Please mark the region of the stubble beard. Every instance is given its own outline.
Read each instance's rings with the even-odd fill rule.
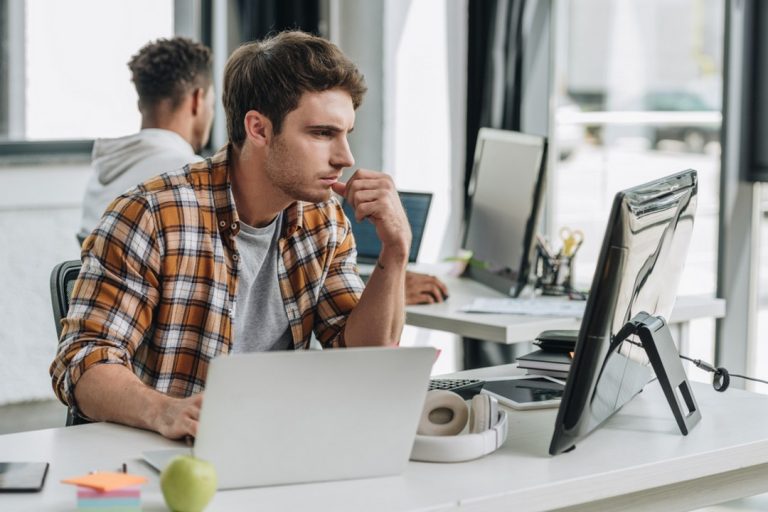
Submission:
[[[310,190],[303,181],[303,174],[299,164],[295,160],[285,144],[278,135],[274,140],[265,165],[265,171],[268,178],[273,185],[289,198],[295,200],[316,203],[327,201],[331,195],[330,188],[323,191]]]

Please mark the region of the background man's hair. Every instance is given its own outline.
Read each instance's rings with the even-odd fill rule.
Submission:
[[[159,39],[144,46],[128,63],[138,95],[141,109],[152,108],[161,100],[170,99],[172,108],[178,107],[185,95],[199,87],[206,89],[212,84],[212,55],[210,49],[199,43],[187,38],[176,37],[171,39]]]
[[[299,31],[285,31],[257,42],[248,43],[235,50],[228,60],[224,69],[223,101],[229,139],[237,148],[245,141],[244,117],[249,110],[259,111],[270,120],[275,134],[279,134],[286,114],[297,108],[301,96],[306,92],[320,92],[335,88],[341,88],[350,94],[355,109],[360,105],[367,88],[362,74],[337,46],[324,39]]]

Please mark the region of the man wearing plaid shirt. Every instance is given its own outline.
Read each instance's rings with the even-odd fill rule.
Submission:
[[[92,420],[106,420],[153,430],[171,439],[195,434],[208,365],[213,356],[233,352],[308,348],[312,331],[324,347],[396,345],[403,327],[406,267],[411,239],[411,231],[391,178],[380,172],[358,169],[346,184],[338,181],[343,169],[355,164],[347,140],[366,89],[362,75],[337,47],[320,38],[294,31],[242,46],[231,55],[225,69],[223,98],[230,142],[211,158],[146,181],[112,201],[97,227],[82,245],[82,269],[73,291],[58,352],[50,368],[55,393],[76,414]],[[343,196],[354,208],[357,219],[370,219],[383,245],[377,267],[364,289],[357,272],[351,227],[331,190]]]

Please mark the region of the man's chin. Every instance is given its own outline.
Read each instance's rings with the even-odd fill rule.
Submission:
[[[319,203],[324,202],[329,200],[332,194],[332,190],[328,187],[320,190],[304,191],[293,196],[298,200],[311,203]]]

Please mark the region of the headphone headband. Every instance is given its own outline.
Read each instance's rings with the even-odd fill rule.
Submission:
[[[496,450],[505,442],[508,432],[508,417],[506,411],[499,409],[498,420],[495,426],[481,433],[465,434],[454,436],[434,436],[416,435],[410,459],[415,461],[432,462],[460,462],[479,458]]]

